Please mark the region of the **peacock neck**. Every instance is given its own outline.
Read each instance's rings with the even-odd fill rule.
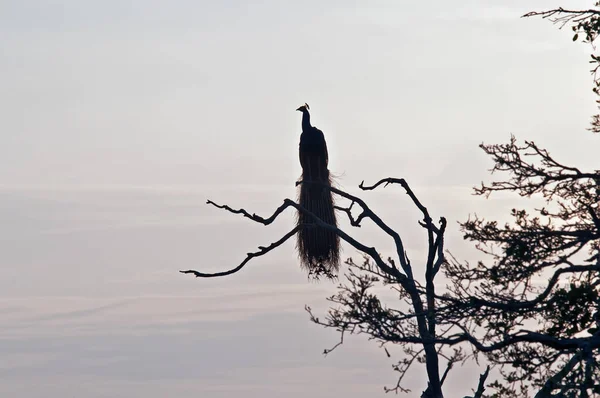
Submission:
[[[307,131],[311,129],[310,116],[309,112],[306,110],[303,111],[302,123],[302,127],[303,131]]]

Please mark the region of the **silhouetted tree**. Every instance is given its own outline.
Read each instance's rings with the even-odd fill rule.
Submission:
[[[491,362],[500,366],[504,380],[493,384],[497,391],[496,397],[526,397],[530,391],[536,391],[536,397],[587,397],[600,393],[600,354],[599,313],[600,255],[600,172],[587,172],[560,163],[532,141],[519,146],[513,136],[509,144],[480,146],[495,161],[494,171],[510,172],[510,178],[504,181],[496,181],[475,189],[476,194],[487,196],[497,191],[510,191],[526,197],[540,195],[548,204],[530,214],[527,210],[512,209],[513,221],[502,226],[496,221],[489,221],[476,217],[461,224],[466,239],[477,242],[477,248],[492,258],[489,262],[480,261],[473,267],[453,259],[446,269],[446,275],[451,280],[448,301],[456,304],[453,316],[462,330],[470,336],[481,336],[485,346],[470,339],[476,350],[486,353]]]
[[[447,276],[451,279],[449,301],[458,303],[456,317],[461,328],[469,334],[483,336],[486,346],[472,342],[476,349],[486,353],[491,362],[500,366],[504,380],[491,384],[497,390],[493,397],[523,397],[532,392],[538,397],[591,397],[600,394],[600,174],[598,170],[584,171],[579,168],[561,163],[534,142],[528,141],[520,144],[512,137],[508,144],[480,146],[495,162],[492,172],[508,172],[508,179],[493,182],[475,189],[475,194],[487,197],[498,191],[512,192],[524,197],[541,196],[547,205],[532,211],[512,209],[513,221],[502,226],[496,221],[489,221],[476,217],[461,224],[466,239],[476,242],[479,249],[492,259],[488,262],[479,262],[473,267],[453,260],[447,268]],[[564,26],[571,23],[577,41],[582,33],[586,41],[593,42],[600,31],[600,9],[576,11],[559,8],[554,10],[527,13],[524,17],[541,16]],[[595,94],[599,94],[600,82],[596,76],[600,57],[592,55]],[[593,116],[590,130],[595,133],[600,131],[599,116]]]
[[[396,385],[386,391],[407,391],[401,383],[409,368],[416,363],[424,364],[428,378],[428,384],[421,397],[443,398],[442,388],[450,370],[454,365],[466,358],[461,347],[452,347],[475,338],[462,332],[456,325],[455,313],[448,309],[457,307],[455,302],[440,309],[436,308],[440,297],[436,291],[435,279],[443,268],[449,265],[444,254],[444,235],[446,227],[446,219],[442,217],[436,225],[427,208],[422,204],[404,179],[386,178],[371,186],[359,185],[362,190],[372,190],[382,185],[399,184],[424,217],[418,224],[424,229],[428,247],[416,270],[405,250],[401,236],[374,212],[361,198],[318,181],[300,181],[299,184],[310,184],[329,190],[345,202],[335,208],[347,216],[349,226],[358,228],[368,219],[389,236],[396,248],[395,258],[384,259],[375,247],[368,246],[351,237],[345,228],[327,223],[295,201],[288,199],[269,217],[265,218],[242,209],[236,209],[210,201],[206,203],[236,214],[240,214],[255,222],[270,226],[288,207],[301,213],[307,225],[297,225],[289,232],[275,242],[247,255],[240,265],[230,270],[211,274],[190,270],[180,272],[206,278],[229,275],[239,271],[252,259],[266,254],[294,236],[302,227],[319,227],[332,232],[364,255],[364,262],[355,263],[351,258],[347,262],[346,282],[340,285],[337,294],[328,299],[338,306],[331,309],[325,319],[321,320],[307,307],[313,322],[340,331],[342,340],[333,349],[325,350],[325,355],[342,343],[344,334],[365,334],[379,342],[389,355],[385,345],[401,345],[405,356],[394,368],[400,374]],[[376,287],[381,285],[390,287],[400,301],[393,307],[387,306],[374,291]],[[474,397],[482,397],[484,384],[488,374],[488,369],[481,376]]]
[[[415,267],[405,248],[401,236],[375,213],[364,200],[323,182],[305,180],[298,183],[324,188],[343,200],[336,208],[347,216],[349,227],[359,227],[369,220],[386,233],[395,245],[395,254],[385,259],[376,248],[365,245],[350,236],[348,228],[329,223],[297,202],[288,199],[268,218],[208,201],[212,205],[268,226],[289,207],[305,220],[277,241],[248,255],[240,265],[228,271],[210,274],[193,270],[181,271],[200,277],[225,276],[239,271],[253,258],[267,254],[306,227],[318,227],[331,232],[363,254],[363,261],[348,259],[345,280],[329,299],[334,305],[324,317],[318,317],[307,307],[313,322],[340,331],[342,344],[345,334],[362,334],[378,342],[389,356],[389,346],[399,346],[405,355],[393,368],[399,373],[397,383],[386,391],[406,391],[402,380],[413,365],[424,364],[428,381],[421,398],[442,398],[445,381],[454,365],[481,354],[500,371],[500,378],[488,385],[495,397],[589,397],[600,394],[600,296],[600,171],[585,171],[561,163],[531,140],[519,145],[513,136],[508,144],[480,146],[495,162],[494,171],[509,173],[507,178],[475,189],[476,193],[487,197],[497,191],[509,191],[525,197],[542,196],[547,203],[542,209],[512,211],[513,221],[505,225],[475,217],[461,224],[466,239],[473,241],[489,260],[472,265],[461,261],[444,251],[446,220],[442,217],[437,224],[404,179],[386,178],[371,186],[359,185],[364,191],[391,184],[399,184],[422,215],[421,225],[428,247]],[[576,33],[585,32],[587,40],[593,41],[600,30],[599,10],[573,11],[558,9],[525,15],[540,15],[576,25]],[[474,397],[483,397],[489,367],[480,377]],[[396,295],[392,305],[382,296],[381,287],[390,289]],[[441,274],[446,277],[447,287],[443,289],[435,285]],[[592,120],[592,131],[600,132],[599,117]]]

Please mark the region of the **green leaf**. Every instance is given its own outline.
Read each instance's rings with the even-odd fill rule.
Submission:
[[[576,41],[578,38],[578,33],[576,33],[573,37],[573,41]]]

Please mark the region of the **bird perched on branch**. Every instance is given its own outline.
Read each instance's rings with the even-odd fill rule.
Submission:
[[[333,197],[331,191],[327,188],[332,183],[328,167],[328,151],[323,132],[317,128],[311,125],[309,107],[306,103],[296,110],[302,112],[302,132],[299,145],[299,157],[302,168],[302,174],[301,181],[306,182],[314,181],[321,184],[300,183],[299,204],[325,222],[333,226],[337,226]],[[302,266],[308,270],[310,275],[318,276],[324,274],[331,278],[335,277],[339,268],[339,238],[335,232],[314,225],[314,219],[298,212],[297,224],[305,226],[298,231],[297,242],[297,247]]]

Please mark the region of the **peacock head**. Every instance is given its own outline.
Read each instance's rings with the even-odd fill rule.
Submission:
[[[298,109],[297,107],[297,111],[306,112],[310,109],[308,104],[306,102],[305,104],[301,106]]]

